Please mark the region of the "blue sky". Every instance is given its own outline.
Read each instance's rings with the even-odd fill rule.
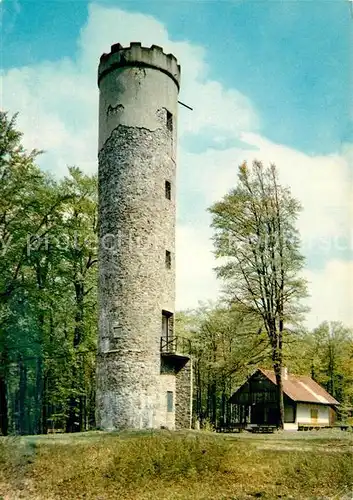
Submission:
[[[208,206],[232,187],[236,179],[236,167],[244,159],[251,160],[254,156],[265,161],[277,161],[283,179],[302,202],[304,209],[300,223],[313,299],[313,317],[323,316],[330,306],[331,319],[353,319],[341,304],[332,305],[329,294],[322,291],[328,280],[341,288],[342,297],[338,301],[350,304],[347,277],[353,269],[351,226],[351,164],[353,147],[352,64],[351,58],[353,11],[346,0],[297,0],[141,1],[107,2],[2,0],[0,4],[2,28],[1,56],[3,77],[2,106],[12,112],[20,111],[19,123],[30,146],[47,149],[43,167],[62,173],[66,164],[75,163],[90,172],[96,169],[96,126],[97,92],[95,74],[100,53],[109,50],[110,43],[136,41],[146,44],[156,43],[175,53],[182,65],[181,100],[194,107],[194,112],[180,109],[179,132],[180,152],[179,156],[178,227],[180,272],[178,293],[186,299],[179,306],[195,305],[196,300],[214,296],[219,287],[211,276],[214,263],[210,256]],[[195,274],[184,271],[183,261],[195,259]]]
[[[313,154],[326,154],[339,151],[343,143],[352,139],[352,126],[349,122],[351,84],[350,71],[352,63],[350,57],[352,22],[348,1],[342,0],[258,1],[254,0],[224,1],[128,1],[100,2],[105,5],[113,5],[130,11],[151,14],[165,23],[172,38],[176,40],[188,40],[206,47],[211,77],[216,78],[228,88],[234,85],[251,99],[261,118],[260,129],[270,139]],[[77,37],[88,16],[87,2],[62,0],[43,2],[4,0],[3,67],[22,66],[49,59],[55,61],[65,56],[72,57],[77,49]]]

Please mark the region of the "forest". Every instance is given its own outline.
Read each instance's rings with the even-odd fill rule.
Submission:
[[[0,434],[41,434],[57,428],[70,432],[95,429],[95,364],[97,337],[97,175],[86,175],[78,166],[68,167],[67,176],[59,179],[37,166],[38,156],[46,153],[24,150],[22,134],[17,128],[16,117],[0,111]],[[176,315],[175,334],[190,341],[194,370],[194,420],[214,427],[230,412],[228,398],[256,366],[275,369],[279,390],[281,386],[280,371],[284,365],[293,373],[310,375],[327,389],[341,404],[339,419],[344,420],[353,413],[353,331],[340,322],[324,321],[310,332],[302,324],[307,312],[302,302],[307,294],[307,284],[299,276],[305,262],[300,253],[300,236],[294,229],[300,206],[287,189],[279,185],[275,166],[265,168],[258,161],[250,168],[243,164],[239,170],[239,184],[209,209],[213,220],[215,256],[222,262],[215,272],[225,285],[219,302],[200,304],[196,310],[179,311]]]

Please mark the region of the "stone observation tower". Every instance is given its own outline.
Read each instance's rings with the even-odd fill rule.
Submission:
[[[100,92],[99,115],[99,329],[97,372],[97,427],[104,429],[135,429],[167,427],[171,428],[190,427],[191,415],[191,363],[189,357],[174,335],[175,287],[175,228],[177,112],[180,77],[180,67],[172,54],[165,54],[162,48],[154,45],[150,48],[142,47],[140,43],[132,43],[125,49],[119,44],[112,45],[110,53],[101,55],[98,73],[98,84]]]

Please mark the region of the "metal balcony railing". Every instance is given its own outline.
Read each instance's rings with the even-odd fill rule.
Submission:
[[[189,355],[191,354],[191,340],[183,337],[175,337],[169,338],[161,337],[160,344],[160,349],[161,353]]]

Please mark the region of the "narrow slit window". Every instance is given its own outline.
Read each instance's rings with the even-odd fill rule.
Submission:
[[[162,336],[164,339],[168,339],[168,316],[164,314],[162,314]]]
[[[165,264],[167,269],[171,269],[171,252],[167,250],[166,251],[165,260]]]
[[[173,412],[174,410],[173,392],[174,391],[167,391],[167,412]]]
[[[167,109],[166,116],[166,122],[167,128],[171,133],[173,130],[173,117],[172,113],[170,113]]]
[[[165,197],[169,200],[171,200],[171,183],[169,181],[165,181]]]
[[[162,310],[162,336],[163,338],[168,340],[170,338],[173,331],[173,315],[172,313],[168,311]]]

